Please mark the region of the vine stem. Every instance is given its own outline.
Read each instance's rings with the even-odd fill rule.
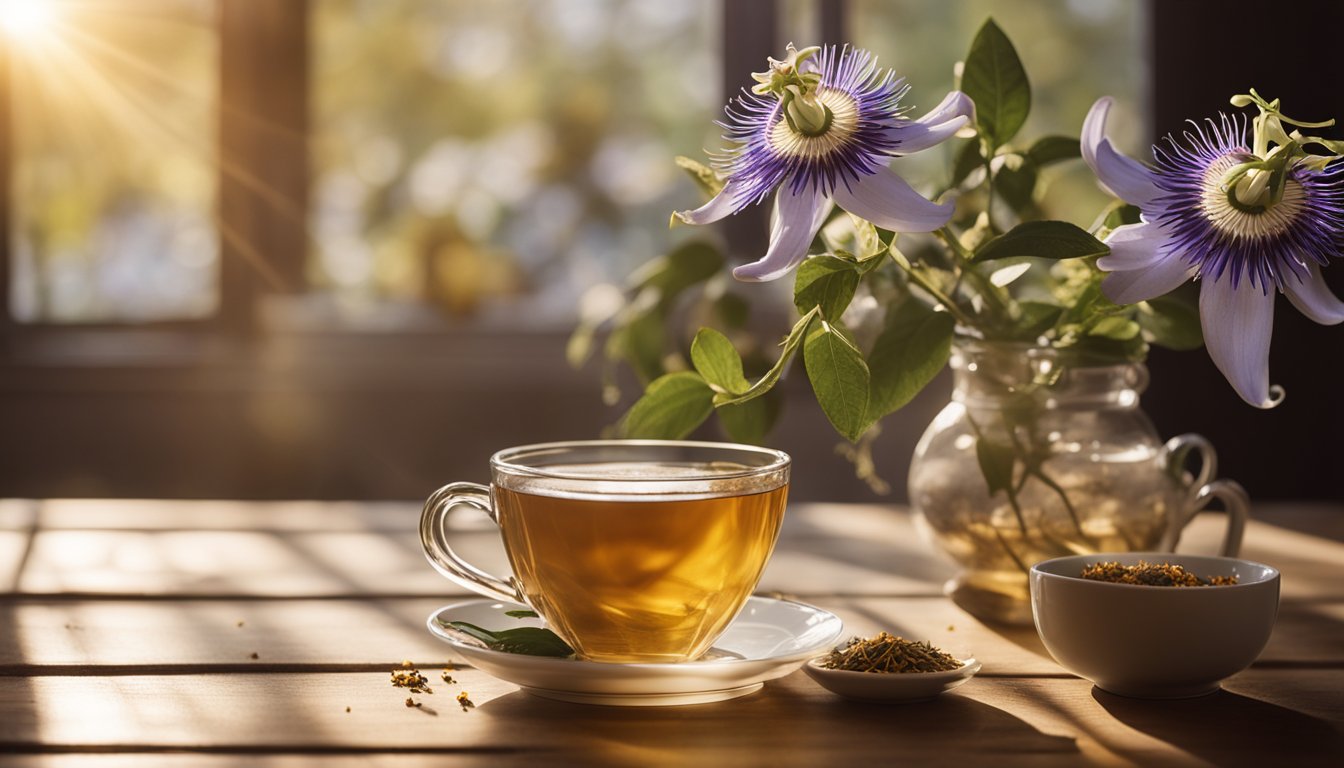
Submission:
[[[959,324],[967,328],[978,327],[976,320],[967,314],[948,296],[930,281],[911,267],[903,263],[898,259],[892,259],[903,269],[907,276],[927,292],[955,318]]]
[[[1025,538],[1029,535],[1023,511],[1016,493],[1013,487],[1013,480],[1010,473],[1009,481],[1004,490],[1010,506],[1018,522],[1020,531]],[[985,440],[983,432],[967,410],[966,415],[967,422],[978,440]],[[1017,465],[1015,460],[1013,466],[1014,471]]]
[[[1051,489],[1059,496],[1074,525],[1076,531],[1081,535],[1086,537],[1075,508],[1067,496],[1066,491],[1055,481],[1045,474],[1038,462],[1028,463],[1027,457],[1036,455],[1036,451],[1029,451],[1022,443],[1018,437],[1014,428],[1008,424],[1005,417],[1005,429],[1015,449],[1023,458],[1023,466],[1022,487],[1029,477],[1034,477]],[[1029,434],[1033,435],[1033,443],[1035,430],[1030,428]]]
[[[1009,319],[1012,315],[1007,301],[999,288],[978,272],[971,268],[971,263],[975,255],[961,243],[959,238],[951,229],[948,224],[933,232],[954,255],[957,267],[958,283],[963,275],[975,283],[976,292],[994,309],[995,313]]]

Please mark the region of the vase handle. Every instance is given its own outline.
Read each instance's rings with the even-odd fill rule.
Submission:
[[[1249,496],[1240,484],[1230,479],[1215,480],[1217,469],[1216,453],[1210,441],[1200,435],[1189,433],[1174,437],[1164,445],[1165,468],[1179,485],[1186,489],[1186,496],[1179,508],[1173,510],[1158,549],[1165,552],[1174,552],[1184,530],[1214,499],[1221,502],[1228,519],[1227,528],[1219,554],[1226,557],[1235,557],[1239,552],[1250,510]],[[1191,453],[1199,454],[1200,464],[1197,474],[1192,476],[1186,469],[1186,462]]]

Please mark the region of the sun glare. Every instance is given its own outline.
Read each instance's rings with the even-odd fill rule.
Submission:
[[[0,29],[6,37],[18,42],[32,42],[50,34],[56,23],[56,16],[54,4],[51,0],[0,0]]]

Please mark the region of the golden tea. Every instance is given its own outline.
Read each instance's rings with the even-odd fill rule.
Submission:
[[[724,471],[722,466],[609,462],[579,467],[548,467],[547,471],[604,478],[590,491],[579,490],[583,483],[569,483],[561,489],[535,480],[521,489],[494,485],[493,502],[512,568],[527,600],[582,657],[594,660],[660,662],[693,659],[705,651],[734,618],[761,577],[782,523],[788,484],[764,491],[758,483],[713,481],[687,494],[684,480]],[[612,478],[629,478],[636,483],[612,485]]]

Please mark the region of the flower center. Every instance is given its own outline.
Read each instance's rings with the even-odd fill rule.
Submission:
[[[807,160],[824,158],[844,148],[857,131],[859,120],[858,104],[853,97],[841,90],[822,87],[811,94],[818,109],[823,110],[827,119],[816,133],[809,133],[804,129],[794,129],[798,119],[779,119],[771,129],[769,140],[772,148],[781,155]]]
[[[1276,236],[1288,230],[1306,207],[1306,193],[1300,183],[1290,177],[1285,181],[1281,199],[1275,203],[1267,193],[1268,172],[1253,171],[1242,177],[1230,191],[1224,184],[1223,179],[1227,172],[1246,161],[1244,156],[1233,153],[1217,158],[1204,172],[1200,202],[1201,210],[1214,229],[1230,238],[1258,240]]]

